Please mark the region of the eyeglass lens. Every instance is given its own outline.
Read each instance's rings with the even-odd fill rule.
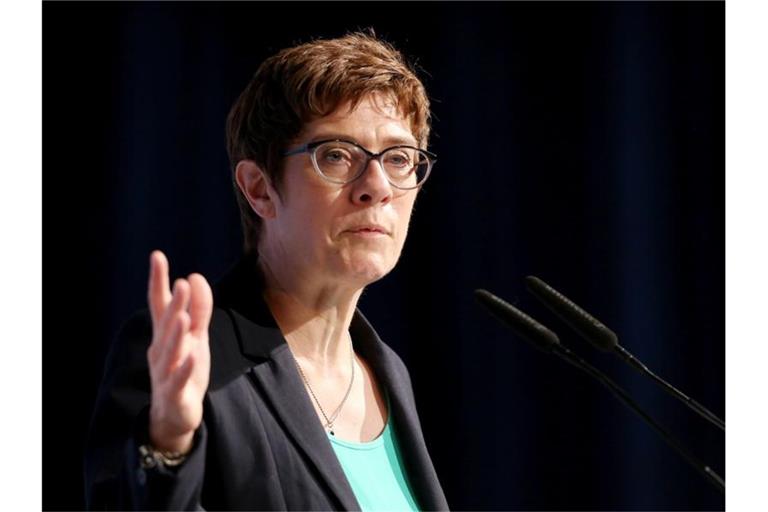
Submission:
[[[336,182],[345,183],[354,179],[364,171],[369,159],[368,155],[360,148],[352,144],[341,141],[335,141],[322,144],[315,148],[314,160],[321,174]],[[428,156],[422,151],[411,148],[395,147],[384,152],[379,159],[391,182],[399,187],[410,188],[418,185],[426,178],[430,164]]]

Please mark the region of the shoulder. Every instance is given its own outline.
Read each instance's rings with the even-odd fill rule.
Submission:
[[[152,335],[152,324],[150,312],[146,308],[134,312],[120,326],[108,353],[105,366],[106,374],[121,374],[147,371],[147,365],[146,352],[151,343]],[[148,379],[138,379],[141,383],[147,380],[146,385],[148,390]]]
[[[386,376],[387,380],[400,383],[410,389],[411,385],[411,378],[408,370],[400,355],[385,342],[380,337],[371,324],[360,310],[356,310],[350,328],[350,332],[357,352],[370,363],[379,375]]]
[[[406,365],[399,354],[393,349],[384,341],[380,338],[377,339],[381,346],[381,349],[387,360],[389,360],[394,368],[399,372],[409,377],[409,371]]]
[[[153,330],[152,319],[148,308],[143,308],[131,314],[121,325],[108,354],[105,367],[109,373],[135,374],[138,381],[142,382],[149,379],[139,378],[140,374],[148,374],[148,366],[146,354],[152,342]],[[245,372],[254,363],[242,357],[235,323],[230,312],[225,308],[214,306],[209,327],[209,344],[211,355],[211,390],[220,387]]]
[[[151,314],[147,308],[143,308],[132,313],[120,326],[117,331],[116,342],[112,348],[112,352],[122,352],[139,348],[148,348],[152,341],[153,329]],[[235,338],[235,333],[230,316],[225,309],[214,306],[209,327],[209,337],[214,338]]]

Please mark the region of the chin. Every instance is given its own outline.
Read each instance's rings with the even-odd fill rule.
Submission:
[[[346,263],[344,273],[352,279],[359,282],[363,287],[382,278],[390,272],[394,266],[394,261],[390,262],[379,255],[371,255],[369,254],[364,257],[352,257]]]

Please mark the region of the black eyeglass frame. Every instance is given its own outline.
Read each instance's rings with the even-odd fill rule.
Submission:
[[[424,177],[416,186],[410,187],[404,187],[397,184],[392,181],[388,173],[385,172],[388,181],[392,186],[402,190],[411,190],[419,188],[424,184],[431,173],[433,167],[437,160],[437,155],[429,151],[409,145],[396,145],[383,149],[380,153],[375,153],[367,149],[354,141],[342,139],[326,139],[303,144],[293,149],[284,151],[283,157],[291,156],[303,153],[309,153],[315,170],[322,178],[330,182],[341,185],[345,185],[354,181],[361,177],[365,172],[371,160],[377,159],[384,170],[384,164],[381,158],[388,151],[401,148],[415,150],[425,154],[428,158],[428,166],[427,171]],[[316,160],[316,154],[315,149],[323,144],[331,142],[342,142],[353,145],[363,151],[368,157],[361,169],[352,179],[345,181],[339,181],[331,178],[322,173]]]

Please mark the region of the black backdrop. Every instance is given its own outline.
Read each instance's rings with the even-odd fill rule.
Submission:
[[[521,307],[560,333],[562,340],[610,374],[703,460],[725,475],[725,437],[628,368],[583,343],[524,291],[523,276],[539,275],[593,312],[620,335],[621,342],[652,368],[722,417],[724,413],[724,3],[219,3],[45,3],[43,8],[44,208],[43,504],[45,509],[83,508],[81,457],[88,423],[107,348],[122,320],[144,304],[148,253],[155,247],[167,252],[175,276],[198,270],[215,281],[239,256],[241,237],[225,152],[224,123],[229,107],[261,61],[280,48],[318,36],[338,36],[348,30],[370,26],[418,62],[433,101],[435,117],[431,148],[440,159],[418,202],[402,260],[393,274],[367,289],[360,306],[410,368],[427,441],[452,509],[723,509],[725,501],[646,426],[587,376],[515,339],[474,303],[471,290],[483,286]]]

